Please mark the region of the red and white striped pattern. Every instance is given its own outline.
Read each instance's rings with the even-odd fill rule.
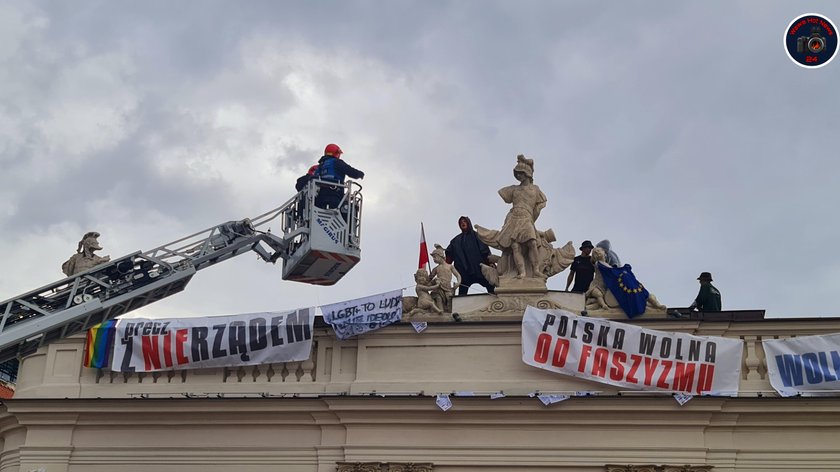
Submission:
[[[429,253],[425,237],[424,227],[421,221],[421,230],[420,249],[419,258],[418,269],[422,269],[425,268],[429,273]]]
[[[354,265],[361,259],[358,257],[339,254],[322,251],[311,251],[310,254],[320,259],[324,259],[333,260],[344,263],[350,263]]]
[[[360,259],[359,257],[333,253],[324,251],[311,251],[301,263],[308,263],[312,261],[307,270],[303,273],[289,275],[286,279],[306,283],[318,285],[333,285],[340,279],[342,275],[351,269]],[[328,271],[331,276],[324,276]],[[335,267],[337,262],[339,266]]]

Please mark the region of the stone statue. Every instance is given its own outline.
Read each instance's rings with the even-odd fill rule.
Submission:
[[[561,272],[571,265],[575,256],[575,249],[572,241],[568,241],[562,248],[555,248],[550,244],[556,241],[555,235],[552,229],[544,231],[537,231],[538,239],[538,251],[540,263],[540,270],[547,278]]]
[[[594,248],[591,255],[593,262],[596,266],[593,280],[585,293],[586,307],[587,311],[602,310],[608,310],[611,308],[606,299],[607,295],[613,298],[614,303],[613,306],[618,306],[617,302],[609,292],[603,280],[603,276],[597,268],[597,263],[605,263],[606,255],[602,248]]]
[[[439,314],[443,313],[442,309],[437,305],[432,297],[431,293],[439,289],[440,285],[438,281],[431,282],[429,275],[425,269],[418,269],[415,274],[414,278],[416,283],[415,290],[417,297],[416,306],[410,311],[409,315],[413,315],[432,312]]]
[[[586,306],[587,311],[591,312],[613,310],[617,310],[622,311],[616,299],[606,286],[601,273],[596,267],[594,278],[585,294]],[[609,266],[606,262],[607,257],[604,249],[600,247],[593,248],[591,257],[596,266],[601,263],[605,266]],[[653,293],[649,293],[646,306],[646,312],[651,309],[659,311],[663,311],[667,308],[659,302]]]
[[[93,253],[102,249],[97,239],[101,234],[93,231],[85,234],[79,242],[77,248],[77,253],[75,254],[62,265],[62,272],[69,277],[86,271],[98,265],[106,263],[110,261],[110,256],[98,256]]]
[[[571,265],[575,256],[575,251],[573,243],[569,240],[562,248],[554,248],[551,243],[557,241],[552,229],[545,231],[537,231],[539,271],[544,279],[561,272]],[[490,254],[489,261],[495,265],[493,266],[481,264],[482,275],[494,286],[498,286],[500,282],[497,267],[501,260],[499,256]]]
[[[560,272],[570,265],[574,258],[574,248],[571,241],[561,248],[555,248],[550,244],[557,239],[551,229],[544,231],[537,230],[535,223],[547,202],[545,194],[533,183],[534,161],[519,154],[513,173],[519,184],[501,188],[498,193],[504,201],[512,205],[500,230],[491,230],[475,224],[477,236],[486,244],[502,251],[502,256],[491,262],[497,262],[497,267],[482,266],[482,274],[494,285],[509,291],[521,289],[527,291],[546,290],[546,279]]]
[[[512,207],[505,219],[501,231],[489,230],[478,225],[475,226],[480,239],[489,246],[502,250],[502,262],[505,267],[500,267],[502,277],[509,274],[520,279],[528,277],[544,277],[540,271],[540,264],[538,250],[537,231],[535,225],[541,211],[546,205],[547,199],[544,193],[533,182],[534,162],[523,155],[519,155],[513,171],[514,177],[521,183],[500,189],[498,193],[506,203],[511,203]]]
[[[434,291],[431,294],[437,306],[444,312],[452,313],[452,299],[456,287],[460,286],[462,278],[460,274],[453,265],[446,262],[445,250],[440,244],[434,244],[435,249],[430,253],[434,262],[438,265],[431,270],[431,278],[432,282],[437,282],[438,288]],[[454,286],[452,284],[452,279],[454,275],[456,282]]]

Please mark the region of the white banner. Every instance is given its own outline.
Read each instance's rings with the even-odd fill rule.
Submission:
[[[831,391],[835,393],[840,391],[840,345],[840,333],[829,335],[806,336],[787,339],[763,340],[768,372],[771,385],[781,396],[790,396],[799,394]]]
[[[140,372],[248,365],[267,363],[299,361],[308,359],[311,351],[314,316],[314,308],[308,308],[282,313],[273,312],[211,317],[152,319],[138,318],[120,319],[117,325],[114,351],[111,365],[112,370],[126,372]]]
[[[717,337],[707,337],[645,329],[629,324],[603,319],[577,316],[564,310],[542,310],[528,306],[522,324],[522,357],[526,364],[547,370],[588,380],[636,390],[679,392],[695,395],[737,395],[740,378],[740,370],[743,346],[740,340]]]
[[[402,316],[402,290],[393,291],[367,297],[324,306],[320,307],[326,322],[332,325],[338,339],[344,340],[354,336],[372,331],[399,321]]]

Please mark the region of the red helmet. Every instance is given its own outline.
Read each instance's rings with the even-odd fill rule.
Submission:
[[[343,152],[339,146],[335,144],[328,144],[325,149],[324,154],[327,155],[332,155],[337,157],[341,155]]]
[[[314,175],[315,171],[317,170],[319,166],[317,164],[312,166],[311,166],[307,173],[309,175]]]

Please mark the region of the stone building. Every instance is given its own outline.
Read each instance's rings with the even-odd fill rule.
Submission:
[[[521,361],[520,321],[513,317],[435,322],[420,334],[405,322],[347,341],[338,341],[328,326],[316,327],[312,355],[308,361],[245,367],[125,374],[82,367],[83,338],[78,336],[54,342],[22,360],[15,397],[2,403],[0,472],[212,471],[436,471],[440,472],[505,471],[821,471],[840,470],[840,402],[837,396],[780,398],[767,381],[762,339],[840,332],[840,319],[762,319],[754,313],[724,312],[683,319],[641,317],[629,323],[653,329],[740,339],[744,348],[738,397],[696,397],[681,407],[670,394],[628,391],[532,368]],[[547,406],[530,395],[538,391],[570,394],[569,400]],[[435,394],[449,393],[453,407],[445,412],[435,404]],[[490,393],[504,392],[503,398],[490,399]],[[475,297],[457,297],[467,304]]]
[[[475,225],[479,239],[503,254],[480,269],[497,293],[454,297],[450,314],[422,314],[434,299],[450,303],[451,280],[416,288],[417,298],[403,300],[404,312],[422,311],[402,322],[342,342],[323,322],[315,327],[311,353],[305,361],[222,368],[125,373],[83,367],[84,336],[55,340],[22,359],[15,395],[0,408],[0,472],[267,472],[401,472],[554,471],[577,472],[693,472],[840,471],[840,391],[817,397],[780,397],[770,385],[762,340],[840,332],[840,319],[763,319],[763,312],[717,312],[672,319],[653,295],[641,301],[640,317],[628,321],[598,270],[586,294],[547,291],[546,279],[565,270],[576,256],[573,244],[553,248],[554,232],[534,226],[547,198],[533,182],[534,162],[520,155],[512,172],[519,183],[499,190],[499,196],[513,207],[498,231]],[[523,316],[527,306],[558,308],[656,330],[737,340],[731,352],[743,350],[740,366],[727,369],[739,392],[733,396],[697,396],[682,405],[668,392],[630,390],[539,369],[523,363]],[[631,274],[620,286],[636,295],[644,290]],[[428,320],[428,329],[418,333],[407,321]],[[566,400],[547,404],[538,398],[546,393]],[[605,262],[605,254],[594,248],[595,265]]]

